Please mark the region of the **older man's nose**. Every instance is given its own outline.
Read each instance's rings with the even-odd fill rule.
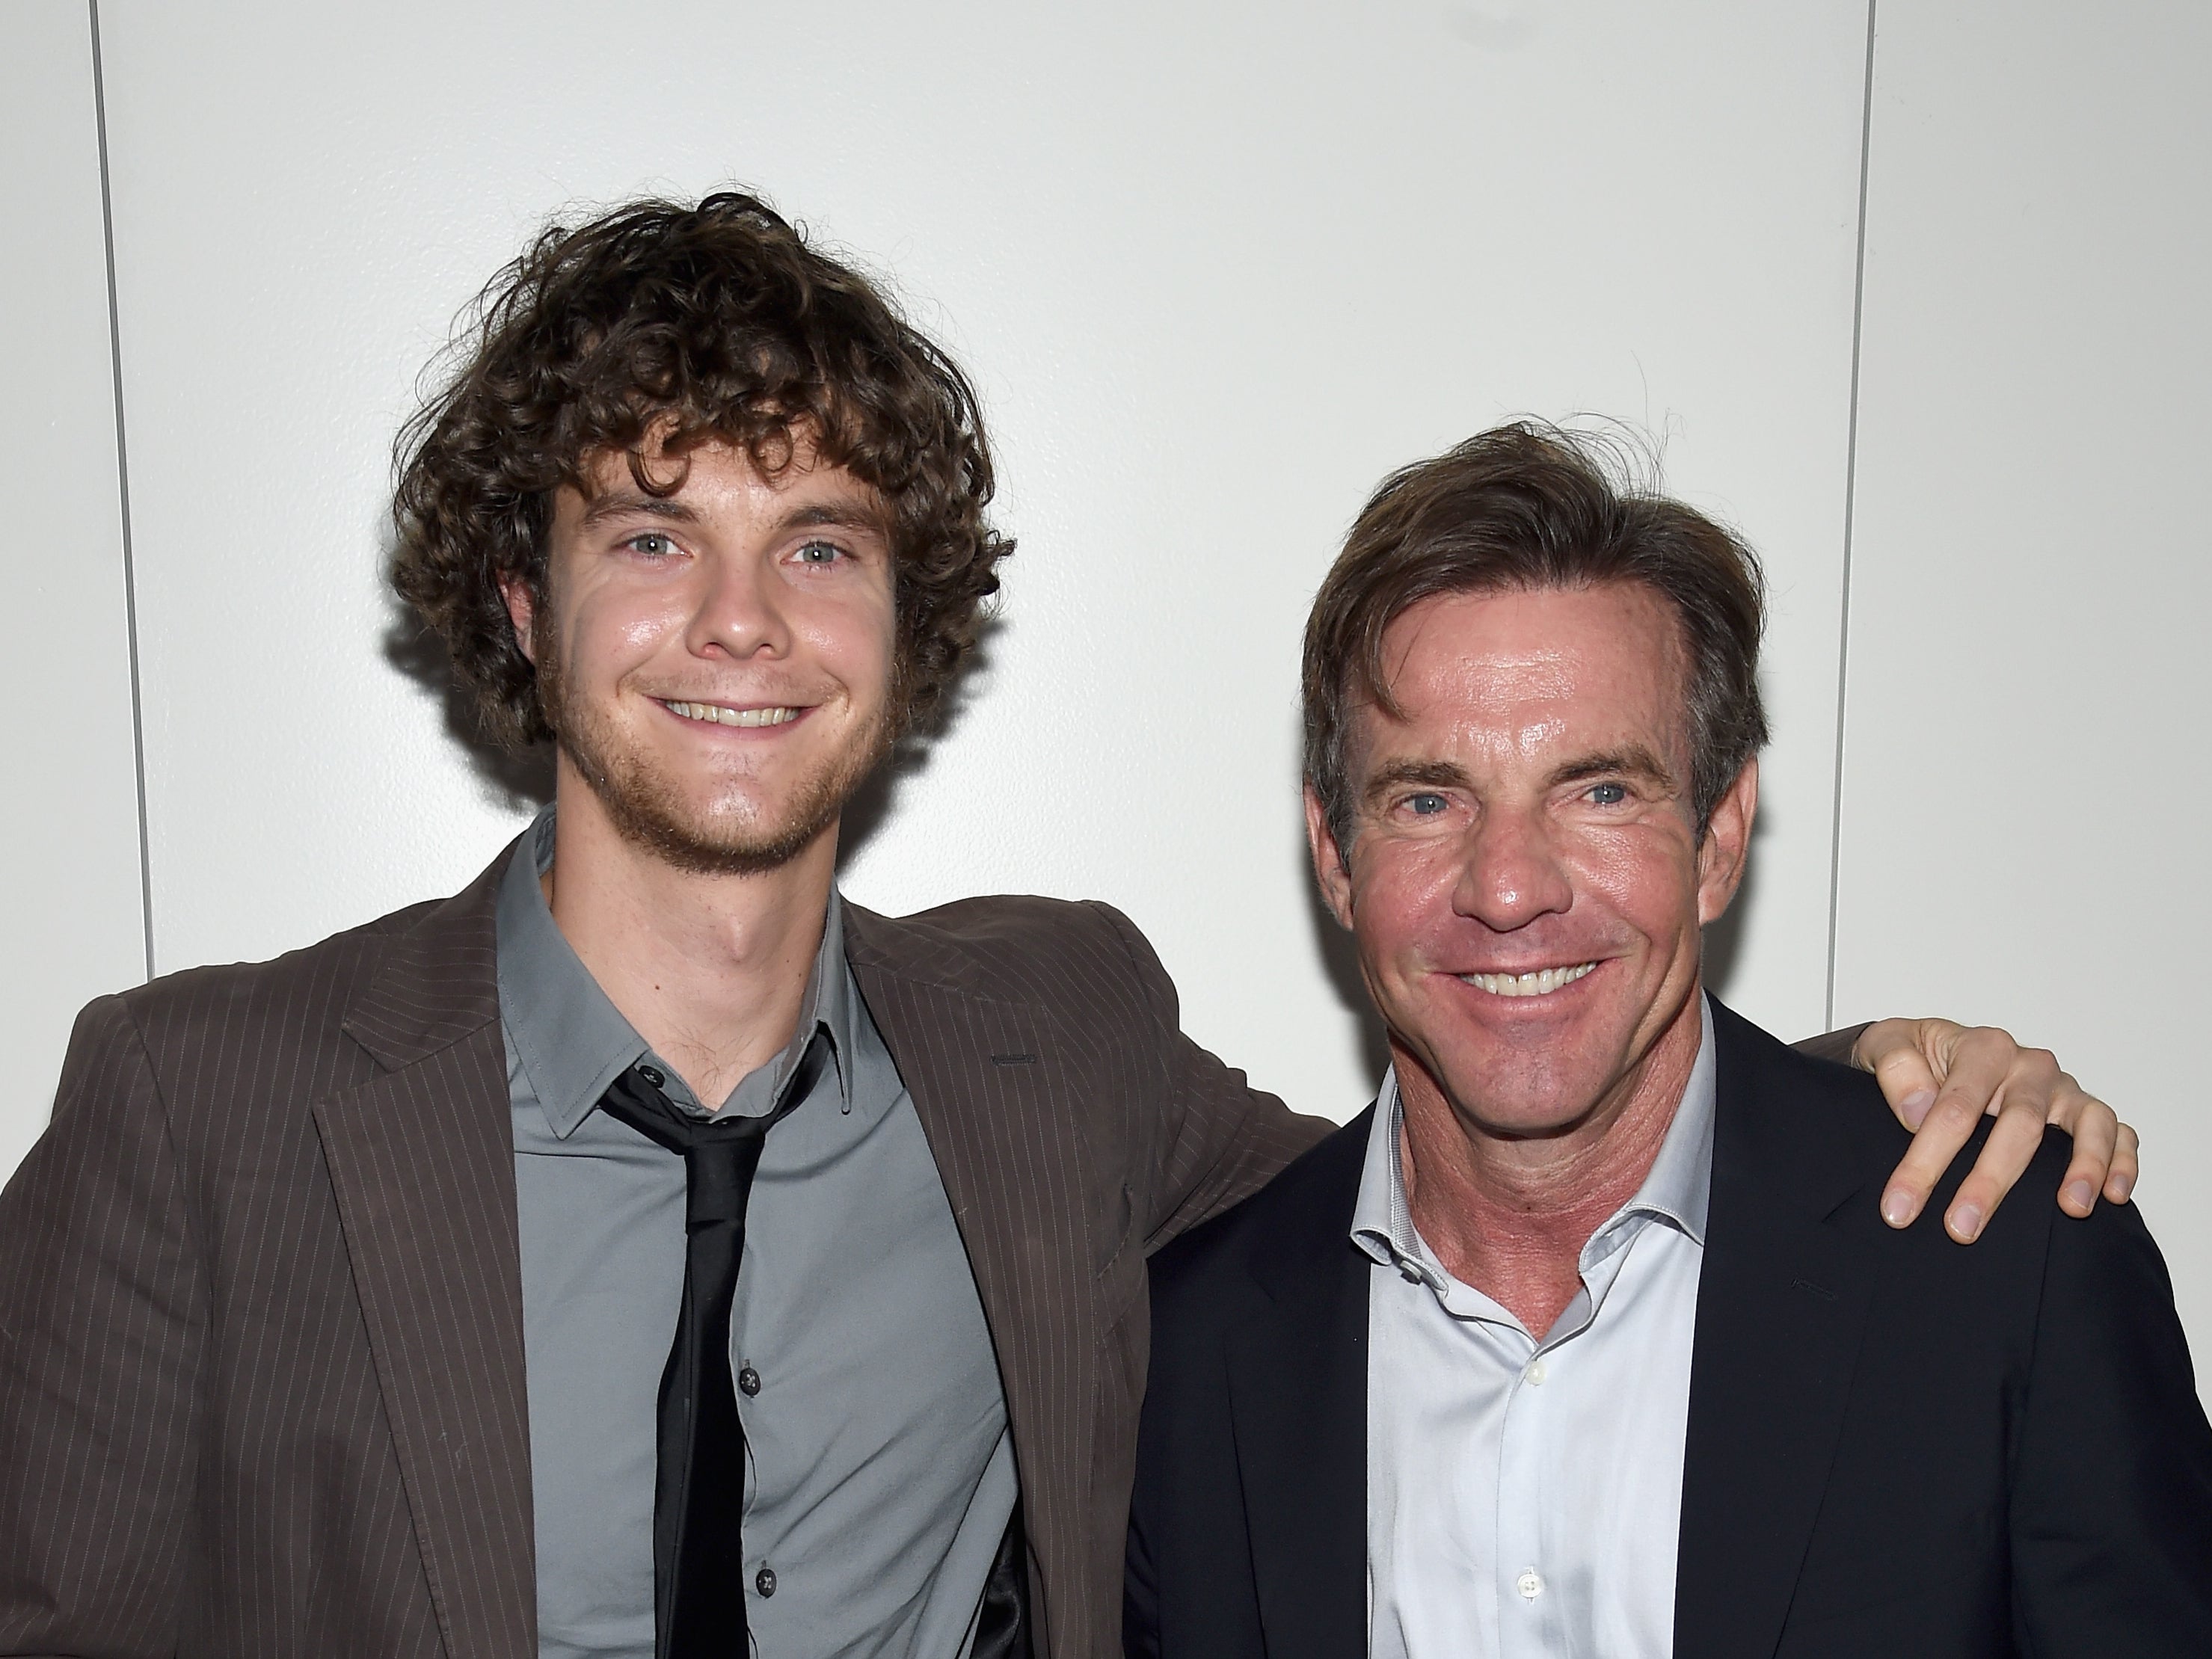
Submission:
[[[1545,915],[1565,911],[1571,903],[1572,891],[1563,865],[1541,823],[1525,815],[1492,811],[1470,830],[1455,901],[1457,911],[1498,932],[1513,931]]]

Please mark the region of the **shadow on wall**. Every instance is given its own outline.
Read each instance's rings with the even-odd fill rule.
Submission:
[[[975,643],[933,714],[901,739],[886,763],[878,766],[847,805],[841,826],[839,863],[842,872],[875,836],[891,817],[899,789],[911,778],[920,775],[930,764],[937,743],[947,739],[970,705],[989,683],[993,653],[1006,626],[1003,615],[992,611],[982,618]],[[992,810],[987,801],[978,810]]]
[[[469,760],[475,775],[491,799],[509,811],[533,812],[553,799],[554,758],[550,744],[517,751],[506,749],[486,737],[476,716],[473,695],[459,685],[444,641],[395,596],[387,593],[388,618],[382,645],[386,659],[398,671],[441,700],[446,732]]]
[[[473,695],[459,683],[444,641],[395,596],[390,596],[382,652],[392,667],[441,699],[446,731],[493,802],[512,811],[534,812],[554,799],[554,751],[549,744],[519,751],[507,750],[487,738],[476,716]],[[900,741],[888,761],[876,769],[848,805],[843,817],[840,848],[841,866],[857,855],[889,820],[900,786],[927,768],[933,744],[945,737],[964,713],[976,684],[988,675],[991,649],[1004,626],[1001,617],[986,617],[967,664],[933,715]]]

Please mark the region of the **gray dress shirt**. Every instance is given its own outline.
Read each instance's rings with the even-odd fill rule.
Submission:
[[[1534,1334],[1492,1298],[1448,1274],[1411,1221],[1400,1154],[1402,1113],[1393,1074],[1379,1100],[1354,1214],[1353,1243],[1376,1262],[1370,1296],[1368,1394],[1370,1654],[1376,1659],[1657,1659],[1672,1653],[1676,1560],[1692,1352],[1711,1178],[1716,1074],[1711,1009],[1705,1009],[1703,1043],[1682,1100],[1643,1187],[1589,1239],[1579,1257],[1583,1287],[1548,1333]]]
[[[745,1077],[720,1111],[764,1114],[817,1030],[836,1059],[805,1103],[769,1134],[753,1189],[732,1328],[732,1361],[748,1444],[744,1536],[753,1652],[768,1659],[959,1656],[969,1647],[983,1585],[1017,1497],[1012,1449],[991,1339],[951,1206],[915,1109],[848,967],[835,894],[798,1029],[783,1055]],[[693,1094],[609,1001],[553,923],[538,878],[551,860],[554,817],[548,809],[506,873],[498,903],[498,974],[515,1143],[541,1654],[546,1659],[650,1659],[653,1648],[652,1545],[657,1389],[675,1330],[684,1265],[683,1160],[595,1109],[608,1083],[640,1060],[657,1065],[678,1105],[706,1115]]]

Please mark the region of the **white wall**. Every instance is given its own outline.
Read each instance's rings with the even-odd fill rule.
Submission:
[[[74,1013],[93,996],[138,981],[147,971],[131,655],[92,31],[84,0],[16,0],[0,17],[0,219],[9,238],[0,285],[0,473],[8,502],[6,644],[0,651],[0,705],[11,711],[0,830],[0,1049],[10,1056],[11,1091],[0,1097],[0,1172],[11,1170],[44,1125]]]
[[[2206,866],[2212,786],[2204,726],[2212,679],[2203,635],[2212,608],[2212,529],[2200,501],[2212,443],[2212,334],[2203,311],[2212,266],[2212,111],[2200,82],[2212,55],[2212,11],[2199,4],[2129,0],[2091,9],[2058,3],[1884,3],[1875,82],[1850,624],[1837,985],[1839,1018],[1906,1006],[2003,1021],[2050,1045],[2142,1129],[2148,1163],[2140,1200],[2170,1260],[2202,1370],[2212,1359],[2212,1144],[2193,1042],[2211,994],[2212,881]]]
[[[1840,1016],[1919,1003],[1999,1018],[2049,1041],[2154,1132],[2153,1196],[2212,1170],[2212,1140],[2173,1114],[2179,1045],[2133,1072],[2116,1005],[2069,1012],[1969,973],[1929,979],[1884,941],[1993,939],[1984,832],[2039,855],[2044,818],[1948,779],[1915,809],[1959,815],[1942,863],[1886,847],[1871,748],[1906,750],[1861,689],[1893,681],[1907,641],[1877,568],[1907,544],[1971,580],[1990,564],[1972,539],[1905,537],[1926,458],[1870,430],[1915,398],[1919,331],[1995,326],[1978,295],[1929,289],[1911,262],[1958,258],[1912,227],[1946,177],[1903,90],[1918,72],[1942,114],[1953,48],[2027,26],[1883,6],[1851,635],[1842,952],[1829,939],[1869,9],[1863,0],[1308,4],[846,7],[386,4],[374,9],[109,0],[100,10],[137,617],[153,955],[157,969],[272,952],[467,879],[519,825],[528,804],[452,738],[443,694],[398,665],[381,580],[388,442],[456,309],[544,216],[575,203],[745,181],[884,272],[979,378],[1004,459],[1003,521],[1023,542],[971,705],[848,863],[854,896],[893,910],[993,889],[1105,896],[1134,914],[1179,975],[1192,1030],[1304,1108],[1348,1116],[1374,1082],[1345,988],[1325,968],[1296,829],[1296,632],[1337,537],[1382,472],[1515,412],[1614,414],[1665,435],[1670,485],[1738,522],[1768,556],[1777,596],[1767,678],[1777,721],[1752,891],[1729,952],[1730,999],[1789,1036],[1825,1024],[1833,969]],[[94,408],[112,392],[98,243],[72,276],[4,267],[8,313]],[[85,787],[88,823],[128,853],[121,890],[77,848],[6,847],[7,913],[43,939],[79,890],[137,892],[136,804]],[[2076,417],[2070,386],[1965,370],[1942,381],[1959,423]],[[2062,151],[2002,53],[1973,70],[2036,141],[1996,158],[2047,184]],[[127,659],[94,673],[122,733],[57,738],[70,769],[130,760]],[[2070,94],[2078,110],[2133,107],[2156,64],[2102,58]],[[2053,659],[1995,651],[1930,700],[2042,683]],[[51,1068],[64,1017],[9,984],[0,1023]],[[0,15],[0,58],[57,19],[83,33],[84,7],[44,0]],[[2030,363],[2094,335],[2066,299],[2022,342]],[[117,574],[112,403],[89,500]],[[2078,907],[2065,907],[2022,961],[2065,962]],[[92,183],[23,179],[99,226]],[[100,323],[81,340],[22,321],[69,306]],[[2212,1281],[2212,1240],[2176,1255],[2185,1285]],[[122,639],[120,583],[84,617]],[[51,47],[40,95],[86,79]],[[1967,465],[1971,495],[2013,455],[2001,443]],[[2185,754],[2189,730],[2171,714],[2144,737]],[[46,1109],[41,1097],[0,1123],[21,1144]],[[2101,494],[2083,471],[2054,482],[2083,504]],[[44,485],[19,444],[0,465]],[[134,977],[127,952],[90,983]]]

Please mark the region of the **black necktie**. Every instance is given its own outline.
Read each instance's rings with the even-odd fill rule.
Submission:
[[[654,1533],[656,1659],[726,1659],[749,1652],[741,1528],[744,1482],[744,1443],[731,1370],[731,1306],[743,1251],[746,1205],[767,1132],[811,1094],[830,1058],[828,1040],[817,1030],[771,1112],[760,1117],[701,1118],[678,1109],[658,1086],[665,1079],[649,1066],[634,1066],[610,1085],[599,1108],[686,1160],[686,1263],[679,1325],[659,1391]]]

